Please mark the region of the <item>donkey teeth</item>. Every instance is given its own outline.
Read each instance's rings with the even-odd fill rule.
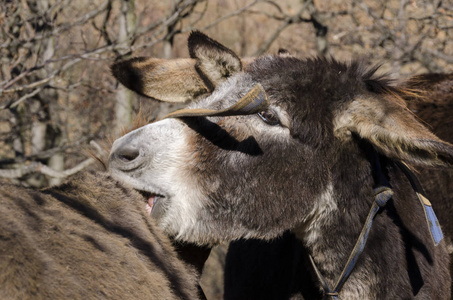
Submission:
[[[140,193],[144,196],[145,200],[145,208],[149,216],[151,214],[153,207],[158,200],[158,199],[163,197],[163,196],[156,194],[151,193],[149,192],[141,191]]]
[[[148,202],[147,202],[149,207],[150,207],[149,213],[150,215],[153,208],[154,204],[157,200],[158,196],[157,195],[153,195],[148,198]]]

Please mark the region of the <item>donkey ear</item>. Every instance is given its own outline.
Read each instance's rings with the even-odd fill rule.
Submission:
[[[418,121],[414,115],[408,110],[403,100],[395,98],[392,96],[383,96],[379,98],[372,96],[353,100],[348,106],[335,120],[335,132],[337,136],[343,137],[347,134],[353,133],[372,143],[378,151],[382,153],[388,157],[413,163],[428,166],[453,166],[453,145],[441,140],[432,133]]]
[[[200,95],[208,92],[207,88],[195,70],[196,61],[193,59],[175,59],[169,60],[153,58],[140,57],[114,63],[111,67],[113,75],[126,87],[142,95],[163,101],[170,102],[183,102],[192,100]]]
[[[190,34],[188,41],[189,51],[191,57],[197,59],[196,69],[205,84],[211,91],[214,90],[217,85],[235,73],[242,71],[242,64],[240,59],[233,51],[229,49],[198,31],[195,31]]]

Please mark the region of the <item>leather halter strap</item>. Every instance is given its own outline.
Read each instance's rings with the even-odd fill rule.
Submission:
[[[380,208],[385,206],[388,200],[392,198],[393,192],[391,188],[387,186],[380,186],[374,190],[375,196],[375,200],[373,203],[361,232],[345,266],[336,283],[333,288],[330,287],[326,279],[322,275],[315,263],[311,255],[309,257],[313,268],[323,288],[325,295],[330,297],[335,300],[338,299],[338,294],[349,276],[351,274],[360,255],[364,250],[374,219]]]
[[[378,155],[373,149],[374,159],[374,168],[376,177],[375,180],[378,187],[374,189],[375,199],[364,224],[361,232],[354,247],[342,272],[333,288],[330,287],[327,281],[323,276],[317,267],[311,255],[309,257],[312,266],[324,291],[325,296],[334,300],[338,300],[338,294],[351,273],[361,253],[363,252],[374,218],[380,209],[384,207],[388,201],[394,194],[386,177],[382,171]],[[424,195],[423,188],[415,175],[404,162],[397,161],[396,164],[407,177],[419,200],[422,205],[430,232],[432,239],[436,247],[443,238],[443,234],[436,216],[429,201]]]

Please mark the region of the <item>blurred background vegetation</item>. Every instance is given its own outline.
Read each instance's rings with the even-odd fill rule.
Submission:
[[[162,103],[135,95],[119,85],[110,73],[109,66],[116,60],[134,56],[175,57],[188,57],[186,41],[191,30],[201,30],[244,57],[277,52],[281,47],[300,57],[322,55],[348,61],[352,59],[365,58],[371,63],[383,63],[382,71],[391,72],[395,79],[404,79],[412,75],[430,72],[453,72],[453,2],[445,0],[422,1],[418,0],[299,0],[277,1],[255,0],[78,0],[1,0],[0,5],[0,180],[7,180],[37,188],[57,184],[69,176],[83,169],[97,167],[88,153],[93,152],[100,156],[106,156],[109,142],[119,136],[123,130],[132,127],[140,108],[143,116],[151,121],[178,107],[174,104]],[[225,251],[224,246],[214,251],[203,280],[208,299],[220,299],[222,294],[221,273]]]

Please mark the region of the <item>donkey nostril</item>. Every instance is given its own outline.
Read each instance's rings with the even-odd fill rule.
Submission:
[[[141,147],[137,145],[125,142],[121,145],[113,145],[112,152],[109,159],[109,169],[113,170],[117,170],[123,172],[132,172],[141,167],[146,163],[146,148]]]
[[[136,159],[140,154],[140,153],[139,149],[132,147],[125,147],[116,153],[116,154],[119,159],[124,162],[130,162]]]

